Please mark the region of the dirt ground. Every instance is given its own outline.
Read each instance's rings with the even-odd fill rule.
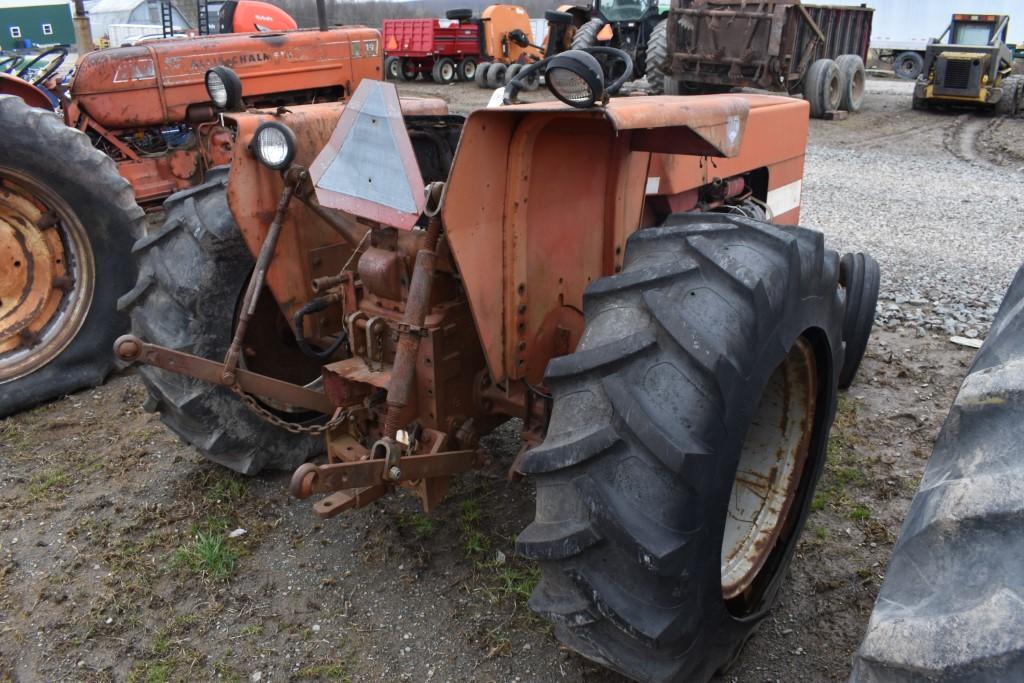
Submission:
[[[146,390],[132,373],[122,373],[100,388],[68,397],[0,422],[0,675],[18,681],[287,681],[291,680],[392,681],[624,681],[560,648],[546,623],[532,616],[525,603],[537,572],[513,553],[514,536],[532,519],[532,487],[507,482],[504,475],[517,446],[514,424],[489,438],[494,465],[461,478],[439,511],[427,517],[409,497],[394,497],[327,522],[314,518],[308,504],[288,497],[287,473],[244,479],[206,462],[142,409]],[[936,435],[974,352],[939,336],[900,328],[875,331],[857,384],[843,395],[830,442],[828,466],[780,601],[723,680],[742,682],[843,680],[866,624],[887,560]],[[872,92],[864,113],[841,123],[812,122],[812,144],[903,130],[912,113],[893,96]],[[488,94],[465,85],[441,88],[456,111],[479,105]],[[986,122],[967,149],[994,164],[1022,164],[985,142]],[[411,85],[405,91],[431,93],[434,85]]]

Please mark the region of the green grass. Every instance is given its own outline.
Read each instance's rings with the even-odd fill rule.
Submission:
[[[65,487],[71,483],[71,477],[65,472],[58,469],[50,469],[42,472],[34,476],[30,481],[28,487],[29,493],[34,497],[38,497],[50,492],[51,490]]]
[[[347,663],[343,661],[337,662],[329,662],[310,665],[302,668],[296,673],[296,677],[300,680],[334,680],[348,682],[352,680],[349,671]]]
[[[127,683],[168,683],[175,669],[175,662],[165,661],[149,662],[135,665],[129,673],[127,679]]]
[[[220,534],[199,531],[189,543],[176,551],[174,561],[176,565],[198,575],[218,580],[227,579],[235,570],[238,558],[238,554],[230,545],[227,538]]]
[[[858,504],[854,506],[850,513],[850,518],[856,521],[864,521],[870,519],[871,515],[870,509],[863,505]]]

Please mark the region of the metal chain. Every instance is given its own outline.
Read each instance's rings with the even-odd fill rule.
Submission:
[[[237,384],[231,387],[232,391],[238,395],[244,405],[251,411],[270,424],[294,434],[307,434],[318,436],[339,425],[349,418],[349,411],[342,411],[336,416],[324,424],[312,425],[307,426],[284,420],[265,408],[254,398],[244,392]],[[369,236],[371,231],[367,230],[353,251],[341,271],[346,271]]]
[[[350,416],[348,411],[341,411],[333,418],[324,424],[310,425],[303,425],[282,419],[265,408],[254,398],[236,385],[230,388],[238,395],[244,405],[258,416],[274,426],[295,434],[307,434],[318,436],[343,423]]]

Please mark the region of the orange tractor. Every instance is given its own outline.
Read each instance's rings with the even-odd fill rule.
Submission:
[[[171,193],[205,182],[212,169],[232,161],[234,136],[214,104],[231,111],[254,107],[285,107],[314,102],[336,102],[347,98],[362,80],[382,78],[380,35],[376,30],[360,27],[328,28],[323,11],[320,30],[267,31],[262,29],[284,22],[261,3],[225,2],[219,19],[223,30],[246,28],[250,33],[212,35],[90,52],[81,58],[69,90],[60,97],[63,122],[50,112],[52,105],[44,89],[10,76],[0,77],[0,127],[5,141],[0,154],[0,417],[80,387],[97,385],[113,367],[107,350],[115,337],[127,329],[127,320],[116,312],[116,301],[136,283],[130,256],[131,244],[146,233],[140,205],[154,209]]]
[[[135,244],[139,283],[122,301],[134,331],[114,344],[119,359],[137,365],[164,423],[211,459],[240,472],[294,467],[290,490],[299,498],[320,496],[312,510],[325,519],[400,491],[418,496],[427,511],[440,504],[452,476],[483,464],[479,439],[511,417],[522,420],[522,448],[508,474],[536,482],[536,519],[517,538],[517,552],[540,563],[541,579],[529,601],[571,649],[644,682],[705,680],[733,657],[777,595],[823,468],[838,386],[852,377],[870,333],[877,289],[869,257],[831,252],[820,233],[797,226],[808,123],[806,102],[756,95],[608,99],[605,73],[593,54],[572,49],[536,64],[558,102],[517,104],[526,69],[506,87],[506,105],[452,117],[442,101],[400,99],[391,84],[364,80],[349,102],[222,114],[234,140],[231,165],[167,201],[165,227]]]

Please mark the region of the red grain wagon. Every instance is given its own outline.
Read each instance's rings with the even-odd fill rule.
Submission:
[[[457,80],[472,81],[482,54],[482,45],[479,27],[477,21],[470,21],[472,14],[470,10],[450,10],[444,19],[386,19],[383,23],[383,37],[387,78],[397,80],[414,80],[419,73],[432,76],[434,81],[440,83],[449,83]]]

